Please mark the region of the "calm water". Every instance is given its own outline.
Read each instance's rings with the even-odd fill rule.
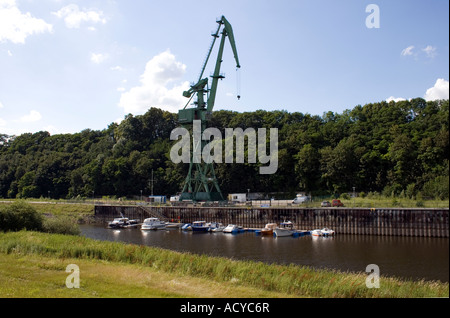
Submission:
[[[196,233],[174,229],[151,231],[142,231],[138,229],[129,229],[115,230],[96,225],[80,225],[82,235],[93,239],[113,241],[121,241],[129,243],[159,247],[172,250],[232,258],[242,260],[252,260],[273,263],[287,264],[291,263],[319,268],[328,268],[346,271],[365,272],[366,266],[370,264],[375,264],[379,266],[381,275],[418,279],[449,281],[449,240],[440,238],[421,238],[353,235],[337,235],[333,237],[268,237],[257,235],[251,232],[237,234],[215,233]]]

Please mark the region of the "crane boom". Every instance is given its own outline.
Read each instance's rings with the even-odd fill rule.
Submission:
[[[224,16],[222,16],[222,20],[225,25],[225,29],[229,38],[230,43],[233,51],[234,57],[236,61],[237,66],[235,67],[240,68],[240,65],[237,51],[235,42],[233,30],[231,24],[226,20]]]
[[[232,28],[230,23],[226,20],[223,15],[220,21],[220,24],[224,24],[224,29],[222,32],[222,37],[219,49],[214,73],[212,77],[213,78],[211,87],[210,92],[207,103],[207,111],[210,112],[213,110],[214,106],[217,88],[218,80],[224,78],[220,73],[220,67],[222,62],[222,58],[224,46],[225,38],[228,36],[233,52],[236,63],[236,67],[240,68],[239,60],[238,56]]]

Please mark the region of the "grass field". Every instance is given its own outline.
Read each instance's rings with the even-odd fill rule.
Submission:
[[[419,200],[407,198],[395,197],[387,197],[379,195],[378,196],[368,197],[344,198],[346,199],[341,198],[339,199],[344,205],[344,207],[353,208],[422,208],[449,208],[449,200],[439,200],[433,199],[423,200]],[[331,202],[331,198],[320,199],[318,198],[313,198],[313,202],[307,202],[307,203],[292,205],[299,207],[320,207],[322,201],[327,201]]]
[[[402,208],[449,208],[449,200],[415,200],[407,198],[390,198],[382,196],[378,198],[360,198],[360,197],[342,200],[341,200],[346,207],[354,207],[377,208],[397,207]]]
[[[34,255],[6,254],[0,253],[0,297],[15,298],[120,298],[199,298],[231,297],[244,298],[284,298],[293,296],[288,294],[262,290],[249,286],[227,285],[205,278],[192,277],[188,275],[176,275],[146,266],[99,260],[90,260],[70,258],[57,258]],[[69,264],[76,264],[80,269],[80,288],[67,288],[65,282],[69,274],[65,270]]]
[[[440,282],[410,281],[384,277],[380,277],[380,288],[366,288],[367,274],[347,273],[290,265],[271,265],[258,262],[242,261],[175,252],[157,248],[114,242],[103,242],[77,236],[21,231],[19,232],[0,233],[0,297],[160,297],[164,298],[187,297],[227,298],[231,297],[298,298],[404,298],[449,297],[449,285]],[[66,288],[65,281],[68,274],[64,270],[68,264],[76,264],[80,269],[80,288],[72,289]]]
[[[438,200],[434,199],[424,200],[419,200],[407,198],[393,197],[388,197],[377,195],[369,197],[360,197],[345,199],[340,199],[345,207],[366,208],[390,208],[394,207],[401,208],[449,208],[450,200]],[[88,222],[92,221],[94,213],[94,201],[90,200],[83,202],[73,202],[65,200],[43,200],[30,199],[25,200],[40,212],[60,216],[67,216],[79,218],[80,222]],[[257,201],[253,201],[253,205],[257,207],[263,203],[275,207],[279,206],[284,207],[289,205],[291,200],[283,200],[270,202],[270,200]],[[310,208],[319,207],[322,201],[327,200],[331,202],[331,198],[325,199],[314,198],[313,202],[291,205],[295,207],[303,207]],[[133,205],[143,202],[135,201],[101,201],[96,202],[118,205],[122,204],[126,205],[128,204]],[[3,205],[12,203],[17,200],[8,199],[0,201],[0,209]]]
[[[88,203],[72,203],[64,201],[45,201],[25,200],[25,202],[29,204],[39,212],[47,216],[69,217],[74,219],[80,223],[82,223],[94,221],[94,204]],[[18,200],[5,200],[0,203],[0,209],[5,206],[13,203]]]

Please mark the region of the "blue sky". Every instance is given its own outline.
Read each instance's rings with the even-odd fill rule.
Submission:
[[[237,100],[237,76],[231,48],[227,42],[221,70],[227,77],[219,83],[215,108],[237,111],[272,110],[278,109],[320,115],[328,111],[339,113],[365,103],[421,97],[428,99],[449,98],[449,2],[445,0],[372,0],[368,1],[356,0],[281,0],[277,1],[249,0],[206,1],[200,0],[101,0],[0,0],[0,132],[11,135],[46,130],[53,134],[78,132],[84,129],[104,129],[111,123],[123,119],[126,114],[142,115],[150,107],[159,107],[176,113],[188,101],[180,94],[197,78],[212,38],[210,34],[217,29],[216,18],[224,15],[233,26],[240,63],[240,101]],[[374,3],[379,9],[379,28],[367,28],[366,19],[377,13],[365,8]],[[217,53],[215,49],[204,75],[212,73]]]

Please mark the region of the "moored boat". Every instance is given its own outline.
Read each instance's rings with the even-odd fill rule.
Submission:
[[[324,228],[322,229],[316,229],[311,231],[311,235],[316,236],[333,236],[335,233],[335,231],[328,228]]]
[[[245,231],[242,226],[240,226],[233,224],[228,224],[223,230],[224,233],[230,233],[234,234],[243,232]]]
[[[112,221],[108,223],[108,228],[117,229],[123,228],[134,227],[139,225],[139,222],[136,220],[129,220],[128,218],[122,217],[120,218],[116,218]]]
[[[127,219],[125,218],[114,218],[113,221],[109,222],[108,224],[108,228],[121,228],[125,223]]]
[[[188,223],[184,224],[181,228],[181,230],[189,231],[192,230],[192,225],[191,223]]]
[[[141,226],[141,230],[150,230],[165,229],[166,227],[166,222],[162,221],[157,218],[146,218]]]
[[[277,237],[281,237],[292,236],[295,232],[294,226],[292,222],[290,221],[285,221],[279,224],[281,225],[273,230],[275,236]]]
[[[263,235],[273,235],[274,231],[274,230],[277,226],[277,224],[275,223],[269,223],[265,225],[265,227],[260,230],[260,234]]]
[[[192,230],[192,231],[197,232],[207,232],[209,229],[209,225],[205,222],[207,221],[194,221],[191,226]]]
[[[335,233],[335,231],[331,229],[328,228],[324,228],[320,231],[322,232],[322,236],[333,236]]]
[[[237,228],[237,225],[232,224],[228,224],[223,230],[224,233],[230,233],[235,229]]]
[[[223,232],[223,231],[225,227],[222,223],[218,222],[211,222],[210,224],[209,222],[209,227],[208,231],[213,232]]]

